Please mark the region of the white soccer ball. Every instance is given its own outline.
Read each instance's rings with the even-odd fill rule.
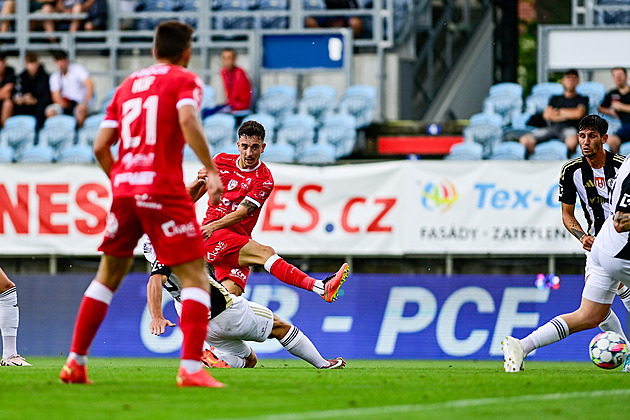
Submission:
[[[617,333],[610,331],[606,331],[595,336],[590,343],[589,348],[591,359],[596,366],[606,369],[613,369],[623,364],[625,360],[628,350],[628,346],[625,340]]]

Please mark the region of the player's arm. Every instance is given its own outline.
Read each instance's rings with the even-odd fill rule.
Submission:
[[[207,171],[205,166],[198,171],[197,178],[193,181],[187,186],[187,191],[190,196],[194,202],[198,201],[206,192],[206,188],[203,187],[206,185],[207,179]]]
[[[164,318],[162,307],[162,288],[168,278],[166,275],[159,273],[155,273],[150,276],[147,286],[147,301],[149,312],[151,316],[151,321],[149,326],[151,333],[159,336],[165,332],[166,327],[173,327],[176,325],[169,320]]]
[[[114,163],[114,159],[112,154],[110,148],[117,139],[117,129],[112,127],[101,127],[94,142],[93,149],[95,157],[106,174],[109,176],[112,167]]]
[[[206,240],[211,236],[214,231],[223,228],[237,224],[254,211],[258,209],[258,205],[246,198],[238,205],[236,210],[219,219],[209,223],[201,227],[202,234]]]
[[[575,237],[579,240],[582,245],[584,249],[590,251],[592,245],[594,241],[594,237],[585,233],[580,224],[576,218],[574,214],[575,205],[567,204],[562,202],[562,217],[563,223],[567,230]]]
[[[212,204],[217,204],[223,191],[223,187],[216,166],[210,156],[210,153],[202,127],[197,115],[197,109],[192,105],[185,104],[178,108],[178,117],[180,126],[185,140],[190,146],[199,158],[208,171],[207,180],[205,184]]]

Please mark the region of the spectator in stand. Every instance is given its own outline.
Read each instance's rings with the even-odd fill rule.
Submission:
[[[81,127],[89,114],[89,104],[93,96],[94,88],[93,82],[88,72],[82,65],[75,63],[70,63],[67,53],[62,50],[57,50],[52,53],[58,70],[50,76],[50,85],[51,95],[53,103],[46,108],[45,113],[46,117],[63,114],[68,115],[74,115],[77,120],[77,127]]]
[[[38,55],[34,52],[30,51],[26,53],[24,69],[17,78],[13,95],[13,106],[12,115],[31,115],[37,118],[37,128],[42,128],[45,118],[45,108],[52,103],[49,81],[49,75],[40,62]]]
[[[54,6],[55,0],[30,0],[29,9],[30,13],[54,13]],[[5,0],[0,11],[0,14],[4,15],[9,14],[14,14],[16,10],[15,4],[15,0]],[[11,28],[12,21],[8,20],[5,20],[0,23],[0,32],[8,32]],[[54,23],[52,20],[43,21],[43,26],[46,32],[54,32]],[[31,23],[31,30],[35,30],[36,20]]]
[[[608,92],[598,109],[600,113],[611,116],[620,120],[623,126],[615,133],[608,136],[608,143],[612,152],[617,153],[621,144],[630,141],[630,87],[628,84],[627,70],[622,67],[616,67],[611,70],[612,77],[616,87]]]
[[[306,26],[310,28],[331,27],[350,27],[353,31],[354,37],[357,38],[361,35],[363,28],[363,22],[361,18],[356,16],[322,16],[318,17],[308,16],[306,19]],[[326,10],[347,9],[357,9],[359,8],[356,0],[325,0]]]
[[[87,13],[97,2],[97,0],[57,0],[54,5],[54,12],[59,13],[74,14]],[[78,19],[72,19],[68,30],[71,32],[75,32],[82,28],[81,27],[83,21]],[[95,29],[93,21],[87,21],[85,30],[91,30]]]
[[[576,88],[579,83],[579,76],[577,70],[571,69],[565,72],[562,79],[562,84],[564,87],[564,91],[563,95],[552,96],[549,101],[549,104],[543,112],[543,118],[549,126],[536,129],[529,133],[524,134],[520,139],[520,143],[526,147],[528,154],[533,154],[536,144],[556,138],[564,141],[568,148],[570,156],[575,152],[578,144],[577,135],[577,126],[581,118],[586,115],[588,108],[588,97],[577,94]]]
[[[3,126],[7,118],[11,117],[12,109],[12,94],[15,84],[16,79],[15,74],[15,70],[11,67],[7,65],[6,60],[7,54],[4,52],[0,52],[0,102],[2,103],[0,113],[0,124]]]
[[[222,67],[220,71],[224,88],[226,102],[213,108],[203,110],[202,115],[204,117],[220,112],[225,113],[235,113],[249,109],[251,102],[252,89],[249,79],[245,70],[236,65],[237,52],[231,48],[224,48],[221,52]]]

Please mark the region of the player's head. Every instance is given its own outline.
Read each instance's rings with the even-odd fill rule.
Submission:
[[[582,118],[578,125],[578,140],[584,156],[589,157],[594,157],[598,154],[604,154],[603,144],[607,141],[608,122],[603,118],[596,114],[592,114]]]
[[[254,121],[246,121],[239,127],[238,134],[238,141],[237,143],[240,154],[239,162],[242,169],[251,169],[257,166],[259,162],[261,154],[263,153],[266,146],[264,142],[265,138],[265,130],[261,123]]]
[[[166,61],[174,64],[178,64],[183,66],[187,66],[190,59],[192,43],[192,35],[194,31],[190,25],[182,22],[172,20],[160,23],[157,28],[154,43],[154,56],[159,61]]]

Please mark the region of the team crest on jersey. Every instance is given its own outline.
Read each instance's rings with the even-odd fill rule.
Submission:
[[[595,183],[596,187],[600,189],[604,189],[606,186],[605,178],[601,177],[595,177]]]
[[[229,191],[233,190],[238,187],[239,183],[239,182],[235,180],[231,180],[228,182],[227,189]]]

